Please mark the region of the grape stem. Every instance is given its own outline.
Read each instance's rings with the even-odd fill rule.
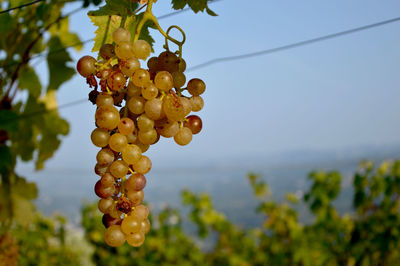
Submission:
[[[166,34],[159,24],[157,18],[153,15],[152,10],[153,0],[149,0],[147,4],[147,6],[146,10],[143,14],[142,20],[140,22],[136,30],[135,36],[134,38],[134,42],[138,40],[139,38],[140,33],[144,25],[148,20],[152,21],[157,28],[160,33],[166,38],[166,48],[168,51],[168,47],[167,40],[168,40],[176,44],[179,48],[179,56],[181,60],[182,51],[182,47],[185,41],[186,37],[184,31],[179,27],[175,25],[169,27]],[[168,35],[169,31],[173,28],[176,28],[182,33],[183,37],[182,41],[179,41],[175,39]]]

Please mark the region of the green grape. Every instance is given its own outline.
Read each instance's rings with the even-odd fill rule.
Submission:
[[[101,182],[100,180],[96,182],[94,189],[96,195],[101,198],[108,198],[112,196],[115,192],[115,187],[108,187],[102,186]]]
[[[125,135],[124,135],[120,133],[115,133],[110,137],[109,141],[109,145],[112,150],[116,152],[120,152],[126,147],[128,143]]]
[[[184,116],[186,116],[192,111],[192,107],[189,99],[185,97],[180,97],[180,100],[183,106],[184,110]]]
[[[202,127],[202,121],[200,117],[196,115],[191,115],[185,118],[187,119],[184,123],[184,127],[185,127],[189,128],[192,132],[193,134],[197,134],[201,131]]]
[[[189,98],[192,107],[192,111],[194,112],[197,112],[201,110],[202,110],[202,109],[204,105],[204,101],[202,97],[200,96],[191,96],[193,97]]]
[[[180,88],[184,86],[186,82],[186,76],[181,72],[177,71],[172,73],[173,81],[173,86],[176,88]]]
[[[138,117],[137,122],[139,130],[143,132],[151,130],[154,128],[154,120],[150,119],[146,114],[143,114]]]
[[[135,54],[139,59],[143,59],[144,60],[150,55],[151,51],[151,47],[148,42],[147,42],[143,40],[137,40],[133,45]]]
[[[107,214],[112,206],[113,206],[114,202],[112,198],[108,198],[106,199],[102,198],[98,203],[98,208],[102,213]]]
[[[137,206],[141,204],[143,200],[144,196],[143,190],[138,191],[134,190],[128,190],[127,192],[126,190],[126,195],[131,202],[132,202],[132,206]]]
[[[95,114],[95,118],[97,126],[101,128],[112,130],[116,128],[120,120],[120,116],[118,111],[115,107],[107,105],[105,105],[98,108]]]
[[[124,75],[120,72],[113,72],[107,79],[107,84],[112,91],[119,91],[124,87],[126,83],[126,79]]]
[[[147,100],[151,100],[157,97],[158,93],[158,89],[157,88],[154,84],[155,83],[150,82],[146,84],[146,86],[141,89],[142,96]]]
[[[132,76],[135,71],[140,68],[140,63],[138,59],[133,57],[126,60],[120,61],[120,64],[121,72],[125,75],[129,77]]]
[[[133,190],[138,191],[143,190],[146,184],[146,179],[144,175],[143,174],[135,173],[129,177],[125,183],[125,189],[129,191],[129,190]]]
[[[173,53],[169,51],[163,51],[158,57],[158,65],[160,70],[165,70],[170,72],[171,73],[178,71],[179,67],[179,58]]]
[[[126,135],[127,140],[129,144],[132,144],[136,142],[137,138],[137,133],[135,130],[134,132],[128,135]]]
[[[107,165],[102,165],[96,164],[94,170],[97,175],[101,176],[108,172],[109,170],[109,166]]]
[[[158,127],[158,133],[162,136],[168,138],[174,137],[177,134],[179,130],[179,126],[177,122],[172,122],[167,120],[167,122]]]
[[[105,240],[108,245],[114,247],[118,247],[123,245],[125,241],[125,236],[121,229],[121,226],[119,225],[112,225],[106,229],[105,236]]]
[[[185,127],[181,127],[178,132],[174,137],[174,139],[176,143],[182,146],[186,145],[190,143],[192,139],[192,132],[189,128]]]
[[[116,218],[114,218],[110,215],[108,214],[104,214],[102,218],[102,222],[105,227],[106,228],[110,227],[112,225],[120,225],[122,221],[120,217]]]
[[[116,160],[111,164],[110,169],[111,174],[116,178],[121,178],[127,175],[129,169],[128,164],[121,160]]]
[[[114,45],[110,44],[105,44],[100,48],[99,53],[102,58],[107,60],[115,56],[115,54]]]
[[[93,130],[91,134],[91,140],[94,145],[98,147],[104,147],[108,145],[108,141],[110,137],[109,131],[105,129],[97,128]]]
[[[141,94],[141,89],[143,88],[134,85],[132,81],[129,81],[127,88],[127,95],[130,97],[140,96]]]
[[[122,152],[122,158],[126,163],[131,165],[135,163],[141,158],[142,154],[141,148],[136,145],[132,144],[129,145],[127,145]]]
[[[187,85],[187,89],[190,94],[194,96],[198,96],[204,93],[205,89],[206,89],[206,85],[205,84],[201,79],[196,78],[190,80]]]
[[[138,96],[130,98],[127,104],[129,111],[133,113],[134,114],[142,114],[144,111],[145,100],[143,97]]]
[[[132,77],[132,81],[134,85],[141,87],[144,87],[150,80],[150,75],[148,71],[144,69],[140,68],[139,67],[134,73]]]
[[[130,215],[124,218],[121,224],[121,226],[122,232],[123,232],[127,235],[135,233],[140,231],[141,229],[141,221],[134,216]]]
[[[168,91],[171,89],[172,89],[174,83],[173,82],[173,78],[171,74],[167,71],[161,71],[157,73],[155,77],[154,82],[157,88],[163,91]]]
[[[156,71],[158,71],[158,57],[152,57],[148,60],[147,65],[148,69],[149,67],[149,70]]]
[[[115,182],[115,180],[113,176],[109,173],[104,173],[106,174],[102,175],[101,180],[100,178],[101,184],[102,186],[106,187],[110,187],[114,186]]]
[[[148,117],[153,120],[157,120],[160,119],[165,116],[165,114],[162,107],[163,106],[163,102],[161,99],[157,98],[156,98],[146,102],[145,105],[144,110],[147,116]]]
[[[77,70],[80,75],[84,77],[87,77],[93,74],[95,74],[96,70],[96,63],[97,63],[96,59],[90,56],[82,56],[77,63]]]
[[[135,129],[135,125],[133,121],[129,118],[125,117],[126,118],[122,118],[118,124],[118,126],[117,126],[120,133],[124,135],[129,135],[133,133]]]
[[[154,128],[148,131],[145,131],[139,130],[138,134],[138,138],[140,141],[141,142],[145,144],[153,144],[158,140],[158,136],[157,132]]]
[[[113,151],[107,148],[102,148],[97,154],[96,159],[98,164],[102,166],[109,165],[115,160]]]
[[[138,217],[138,219],[142,220],[147,219],[147,218],[149,214],[149,209],[144,205],[140,205],[136,206],[132,214],[134,216]]]
[[[151,161],[147,156],[143,155],[142,156],[136,163],[132,165],[135,172],[142,174],[144,174],[148,173],[151,169],[152,165]]]
[[[113,41],[118,44],[118,43],[123,42],[129,42],[131,39],[131,35],[129,31],[123,28],[117,28],[112,34]]]
[[[174,95],[171,95],[165,98],[163,105],[163,109],[168,119],[172,121],[178,121],[182,120],[185,116],[185,111],[183,106],[180,100],[180,98]]]
[[[138,247],[142,245],[144,243],[145,239],[144,233],[140,231],[141,232],[136,232],[128,235],[126,236],[126,240],[129,245],[134,247]]]
[[[182,57],[179,61],[178,66],[178,71],[183,72],[186,70],[186,62]]]
[[[127,60],[135,57],[135,55],[133,51],[133,46],[130,42],[126,41],[121,41],[123,42],[118,43],[115,48],[115,52],[118,58],[122,60]]]
[[[151,227],[150,222],[148,219],[145,219],[141,221],[141,229],[144,234],[146,234],[150,231]]]
[[[116,204],[114,201],[112,208],[111,206],[108,213],[111,217],[118,219],[119,218],[121,218],[122,212],[121,213],[118,209],[117,211]]]
[[[149,144],[145,144],[141,142],[140,141],[138,138],[137,140],[134,144],[140,148],[143,154],[145,152],[149,149],[150,145]]]
[[[112,96],[107,94],[99,94],[96,99],[96,103],[97,107],[103,106],[104,105],[108,105],[113,106],[114,104],[114,100]]]

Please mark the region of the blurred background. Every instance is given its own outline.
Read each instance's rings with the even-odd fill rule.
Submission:
[[[188,221],[191,208],[181,206],[181,191],[206,192],[212,199],[216,211],[224,214],[227,219],[240,228],[249,229],[262,225],[266,214],[254,212],[260,202],[253,196],[255,183],[250,184],[246,176],[251,172],[267,183],[271,194],[277,203],[285,201],[287,192],[291,192],[294,200],[302,200],[317,179],[307,178],[311,170],[328,171],[336,170],[341,173],[340,189],[341,193],[331,199],[338,213],[357,213],[353,204],[354,184],[354,172],[358,171],[360,160],[373,160],[377,165],[388,159],[400,157],[400,86],[400,38],[400,1],[390,0],[382,2],[369,0],[361,1],[247,1],[222,0],[209,2],[209,7],[219,15],[214,17],[202,12],[195,14],[190,10],[162,17],[173,12],[170,1],[158,0],[152,9],[164,29],[171,25],[180,25],[186,33],[186,42],[183,48],[183,56],[187,63],[187,78],[201,78],[208,85],[204,95],[205,107],[199,114],[203,121],[203,129],[188,146],[180,147],[169,139],[162,139],[146,153],[153,163],[153,169],[146,176],[145,201],[149,204],[152,215],[157,215],[169,206],[181,210],[184,231],[204,250],[212,250],[218,238],[218,230],[204,240],[197,235],[199,229]],[[82,227],[82,207],[96,200],[93,187],[98,178],[93,171],[98,149],[90,142],[90,134],[95,127],[94,118],[95,106],[86,101],[89,90],[82,77],[75,75],[57,91],[58,113],[70,123],[70,130],[53,157],[45,162],[44,170],[36,171],[33,163],[18,161],[16,172],[37,184],[39,193],[34,202],[40,212],[48,216],[59,214],[65,217],[68,230],[79,239],[87,232],[87,225]],[[97,7],[82,8],[82,1],[65,4],[63,14],[75,11],[69,17],[69,27],[83,41],[93,39],[95,29],[86,12]],[[390,23],[283,50],[269,50],[389,20],[396,19]],[[39,57],[31,60],[42,84],[48,84],[49,74],[46,59]],[[304,202],[293,207],[298,213],[298,223],[311,224],[316,217]],[[87,41],[81,51],[67,48],[75,63],[82,55],[91,55],[92,41]],[[163,49],[164,38],[157,31],[151,31],[155,41],[154,51],[157,56]],[[256,265],[244,259],[235,265]],[[298,264],[292,261],[280,265],[308,265],[303,261]],[[345,265],[358,265],[358,258],[353,259]],[[269,260],[260,258],[258,266]],[[108,265],[131,265],[114,262]],[[254,56],[248,55],[260,51],[265,52]],[[224,265],[216,260],[210,264]],[[235,261],[229,261],[225,265],[234,265]]]

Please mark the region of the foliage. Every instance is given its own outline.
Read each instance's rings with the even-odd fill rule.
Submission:
[[[167,208],[159,214],[157,220],[153,219],[153,226],[143,246],[137,249],[125,245],[119,248],[112,248],[103,243],[102,238],[105,229],[100,223],[96,205],[86,206],[83,210],[83,223],[86,233],[86,237],[95,247],[93,260],[96,265],[239,265],[395,265],[400,259],[400,161],[385,162],[376,169],[371,162],[363,162],[353,179],[354,193],[353,205],[355,213],[339,214],[332,204],[340,193],[341,175],[337,172],[313,172],[308,176],[312,183],[310,190],[304,195],[304,201],[315,216],[311,224],[302,224],[293,205],[300,200],[294,194],[289,194],[286,202],[278,203],[273,200],[267,185],[257,175],[249,174],[249,181],[255,195],[260,201],[257,211],[265,216],[265,220],[258,228],[241,228],[230,222],[224,214],[214,209],[211,199],[207,194],[195,194],[189,191],[183,191],[182,195],[183,203],[190,207],[189,219],[196,224],[198,237],[215,236],[213,248],[207,251],[202,250],[194,239],[186,236],[182,228],[182,219],[178,211]]]

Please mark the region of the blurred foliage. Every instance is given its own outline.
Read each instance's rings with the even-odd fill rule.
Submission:
[[[400,258],[400,161],[385,162],[375,169],[371,162],[361,162],[359,171],[353,177],[354,195],[353,201],[354,213],[340,215],[332,203],[339,195],[341,188],[341,175],[337,172],[311,172],[309,178],[312,183],[311,188],[306,193],[303,200],[289,193],[286,202],[278,203],[273,200],[267,185],[256,175],[252,174],[248,177],[255,196],[259,199],[258,212],[265,216],[265,220],[259,227],[246,229],[235,225],[222,213],[214,209],[211,199],[207,194],[196,194],[189,191],[183,191],[182,196],[183,203],[190,208],[189,219],[196,225],[198,237],[216,236],[213,246],[210,250],[201,249],[196,238],[187,236],[182,228],[182,219],[178,211],[168,208],[162,211],[156,219],[151,218],[152,228],[142,248],[133,248],[127,245],[117,248],[112,248],[106,245],[103,240],[104,228],[101,222],[101,216],[95,204],[83,207],[83,226],[86,232],[85,238],[95,247],[93,261],[97,265],[279,265],[398,265]],[[305,202],[314,215],[314,221],[308,225],[300,223],[294,205],[301,200]]]

